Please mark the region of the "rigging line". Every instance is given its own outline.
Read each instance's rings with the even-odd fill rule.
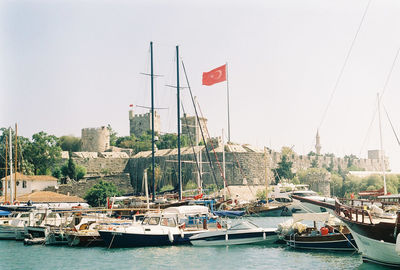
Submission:
[[[400,45],[396,53],[395,57],[393,61],[387,77],[386,78],[384,86],[380,95],[379,96],[379,102],[381,102],[383,96],[386,90],[390,80],[395,66],[400,52]],[[368,130],[367,133],[366,137],[364,140],[362,147],[360,151],[360,154],[365,145],[367,139],[370,133],[372,126],[374,120],[379,107],[375,106],[375,111],[374,109],[373,117]]]
[[[385,107],[386,106],[383,106],[387,117],[391,126],[393,132],[400,147],[400,141],[395,130],[391,120],[387,111]]]
[[[331,94],[327,105],[325,109],[321,120],[319,124],[318,129],[320,129],[324,121],[327,114],[329,108],[331,104],[336,91],[343,75],[344,71],[353,49],[356,40],[359,34],[360,30],[365,18],[371,2],[373,0],[369,0],[357,29],[356,33],[353,39],[348,52],[345,58],[345,60],[343,66],[342,66],[338,76],[335,83]]]
[[[189,140],[192,147],[193,154],[195,159],[196,165],[199,175],[200,179],[200,183],[202,183],[202,178],[199,163],[197,159],[197,156],[195,150],[194,145],[191,134],[189,127],[183,102],[181,100],[182,111],[183,109],[184,115],[184,119],[186,126],[187,131],[189,136]],[[200,150],[200,156],[201,154],[201,148]],[[197,137],[196,134],[195,136]]]
[[[400,49],[400,45],[396,53],[395,57],[393,61],[388,75],[385,82],[384,86],[382,90],[382,93],[380,94],[380,98],[379,102],[381,102],[383,96],[387,88],[387,86],[391,78],[392,73],[396,64],[399,55]]]
[[[365,137],[363,141],[362,146],[359,153],[359,156],[361,156],[362,151],[364,148],[366,144],[367,140],[369,137],[372,129],[373,123],[374,123],[377,111],[377,108],[375,107],[371,121]]]
[[[203,130],[201,127],[201,125],[198,114],[195,102],[194,103],[194,98],[191,89],[187,74],[185,66],[183,60],[181,61],[183,68],[187,84],[191,98],[192,102],[195,112],[197,121],[200,128],[201,133],[203,141],[205,145],[205,148],[211,171],[213,176],[214,182],[218,188],[218,186],[217,179],[215,173],[213,164],[211,161],[210,155],[209,152],[205,138]]]
[[[230,190],[226,180],[226,176],[223,172],[222,168],[215,150],[215,148],[213,144],[210,136],[208,130],[207,126],[205,126],[206,134],[207,134],[209,139],[210,139],[210,142],[213,152],[214,153],[217,164],[220,171],[221,177],[222,177],[225,184],[226,189],[227,188],[229,196],[231,196]],[[204,118],[203,114],[200,107],[199,103],[197,103],[197,105],[198,107],[202,118]]]

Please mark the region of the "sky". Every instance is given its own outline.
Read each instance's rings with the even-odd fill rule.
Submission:
[[[367,149],[380,149],[377,107],[377,93],[382,94],[381,105],[385,108],[396,131],[400,132],[400,75],[400,65],[396,58],[400,43],[398,32],[400,25],[400,2],[396,0],[262,0],[237,1],[233,0],[171,1],[156,0],[136,1],[111,0],[87,1],[15,1],[1,0],[0,6],[0,127],[13,126],[17,121],[19,134],[26,137],[42,130],[55,136],[69,135],[80,136],[82,128],[110,125],[121,136],[129,135],[128,104],[134,104],[135,113],[144,113],[148,111],[135,105],[150,106],[150,78],[140,73],[149,73],[150,65],[149,42],[154,42],[154,70],[158,75],[155,85],[155,106],[160,108],[162,132],[176,132],[176,90],[165,85],[176,85],[176,63],[175,46],[179,46],[180,58],[185,64],[190,85],[200,105],[212,136],[220,136],[223,128],[227,135],[227,86],[225,82],[210,86],[201,86],[201,73],[228,63],[228,74],[230,98],[231,141],[269,147],[278,151],[284,146],[290,146],[297,154],[306,154],[315,149],[315,136],[318,129],[321,137],[322,153],[333,153],[337,156],[354,154],[362,158],[367,158]],[[400,149],[386,115],[382,109],[382,131],[383,147],[394,171],[400,171]],[[185,112],[194,115],[187,88],[181,92]],[[180,85],[187,85],[182,68]],[[342,77],[334,87],[343,68]]]

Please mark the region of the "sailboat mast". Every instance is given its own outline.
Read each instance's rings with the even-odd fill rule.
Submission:
[[[228,126],[228,145],[231,141],[230,132],[230,109],[229,98],[229,88],[228,71],[228,63],[226,63],[226,78],[227,94],[227,106]]]
[[[264,145],[264,158],[265,174],[265,180],[266,196],[266,202],[267,206],[269,204],[268,201],[268,187],[269,183],[268,174],[267,159],[266,148]]]
[[[10,203],[13,204],[13,193],[12,188],[13,178],[12,174],[13,174],[12,155],[12,130],[10,126],[9,131],[9,146],[10,164],[10,197]]]
[[[384,160],[383,147],[382,131],[381,122],[381,114],[380,105],[380,101],[379,92],[377,95],[378,106],[379,122],[380,140],[380,161],[383,175],[384,191],[384,195],[387,195],[386,176],[386,172]]]
[[[226,185],[225,181],[226,177],[226,172],[225,155],[225,144],[224,135],[224,131],[222,128],[222,151],[223,157],[222,155],[223,161],[223,181],[224,190],[223,195],[225,201],[226,199]]]
[[[14,201],[18,200],[17,199],[17,164],[18,166],[17,153],[18,153],[17,150],[18,149],[17,144],[17,122],[15,125],[15,165],[15,169],[14,186]]]
[[[8,169],[7,165],[8,161],[8,138],[6,134],[5,139],[5,171],[4,191],[4,204],[7,200],[8,186],[7,173],[8,175]]]
[[[155,144],[154,135],[154,82],[153,63],[153,42],[150,42],[150,47],[151,67],[151,115],[152,119],[151,123],[152,127],[152,182],[153,186],[152,195],[152,200],[154,203],[155,199],[155,151],[154,142]]]
[[[179,200],[182,200],[182,187],[181,166],[181,145],[180,116],[180,90],[179,69],[179,46],[176,46],[176,50],[177,70],[177,125],[178,135],[177,139],[178,149],[178,171],[179,191]]]

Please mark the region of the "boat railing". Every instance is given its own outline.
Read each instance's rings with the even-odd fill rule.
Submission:
[[[355,206],[349,206],[341,204],[336,201],[335,206],[335,212],[340,216],[350,220],[351,221],[353,221],[361,223],[367,223],[366,220],[366,216],[369,220],[369,224],[373,224],[372,219],[372,217],[369,211],[363,208],[362,208]],[[355,217],[352,216],[355,215]]]

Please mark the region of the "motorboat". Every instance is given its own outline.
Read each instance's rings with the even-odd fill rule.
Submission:
[[[332,251],[353,251],[357,250],[357,246],[349,230],[342,223],[329,213],[300,213],[296,214],[293,214],[293,219],[287,221],[278,225],[278,230],[281,238],[289,247],[299,249],[327,250]],[[300,222],[313,222],[313,227]],[[316,224],[322,224],[320,228],[319,230]]]
[[[244,244],[262,244],[273,243],[277,241],[278,239],[276,232],[276,228],[262,228],[253,223],[247,219],[240,219],[238,220],[227,220],[225,227],[215,231],[211,231],[203,232],[196,234],[190,237],[190,244],[197,246],[224,246]]]
[[[170,207],[161,212],[155,213],[148,213],[140,224],[113,226],[99,231],[101,237],[109,248],[124,247],[162,246],[173,245],[189,244],[189,237],[209,229],[207,221],[213,218],[210,213],[208,208],[204,206],[194,205],[188,206]]]

